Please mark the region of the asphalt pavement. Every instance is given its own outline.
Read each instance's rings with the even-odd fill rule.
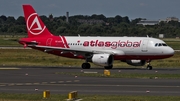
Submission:
[[[75,67],[70,67],[72,68],[66,67],[0,67],[0,92],[15,93],[41,93],[45,90],[49,90],[52,94],[67,94],[71,91],[78,91],[79,94],[85,94],[116,95],[175,95],[179,96],[180,94],[180,80],[178,79],[151,79],[123,78],[99,77],[88,77],[75,75],[69,75],[57,74],[57,72],[80,73],[101,73],[103,74],[104,69],[87,69],[83,70],[79,68]],[[111,74],[116,73],[155,73],[174,74],[178,74],[180,73],[180,69],[156,69],[152,70],[138,69],[128,68],[130,69],[115,69],[117,68],[110,70]]]

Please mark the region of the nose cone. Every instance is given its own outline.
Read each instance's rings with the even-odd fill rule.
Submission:
[[[174,50],[170,47],[169,47],[164,51],[165,53],[166,54],[172,56],[174,55]]]

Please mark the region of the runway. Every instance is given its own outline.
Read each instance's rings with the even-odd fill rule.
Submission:
[[[64,72],[75,73],[79,72],[80,73],[84,72],[95,73],[101,73],[103,74],[104,69],[91,69],[83,70],[79,68],[74,67],[68,68],[70,67],[57,67],[59,68],[53,67],[55,68],[47,67],[0,67],[0,91],[2,92],[13,93],[41,93],[45,90],[50,90],[51,94],[67,94],[71,91],[75,91],[74,90],[78,91],[78,94],[90,94],[95,95],[93,94],[108,95],[175,95],[179,96],[180,94],[180,80],[178,79],[133,79],[121,78],[101,77],[90,77],[78,76],[69,75],[57,74],[57,72]],[[149,71],[150,70],[140,69],[111,69],[111,74],[119,72],[119,71],[127,73],[155,73],[156,70],[159,73],[180,74],[180,69],[156,69]]]

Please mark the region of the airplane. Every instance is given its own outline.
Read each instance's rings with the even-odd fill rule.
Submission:
[[[24,48],[28,47],[48,53],[64,57],[79,59],[83,59],[86,61],[80,66],[84,69],[88,69],[91,67],[89,62],[91,62],[97,65],[104,66],[105,69],[112,69],[114,60],[118,60],[126,63],[133,66],[142,66],[148,63],[147,68],[151,71],[152,67],[150,63],[152,60],[168,58],[174,55],[174,50],[170,47],[163,41],[159,39],[155,38],[147,37],[101,37],[95,36],[97,37],[91,36],[60,36],[62,35],[57,36],[53,35],[44,24],[32,6],[27,4],[28,5],[23,5],[23,8],[26,24],[28,36],[27,38],[21,38],[18,42],[24,46]]]

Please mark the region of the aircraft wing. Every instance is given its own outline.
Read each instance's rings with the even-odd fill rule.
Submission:
[[[85,49],[81,50],[77,49],[65,48],[58,47],[46,46],[37,45],[33,45],[31,46],[39,48],[43,48],[46,50],[44,51],[49,51],[58,50],[66,52],[71,52],[82,53],[83,55],[83,53],[98,54],[105,54],[120,55],[125,55],[125,53],[121,50],[104,50],[98,49],[100,50],[96,49],[97,50],[93,49],[92,50],[90,49]]]

